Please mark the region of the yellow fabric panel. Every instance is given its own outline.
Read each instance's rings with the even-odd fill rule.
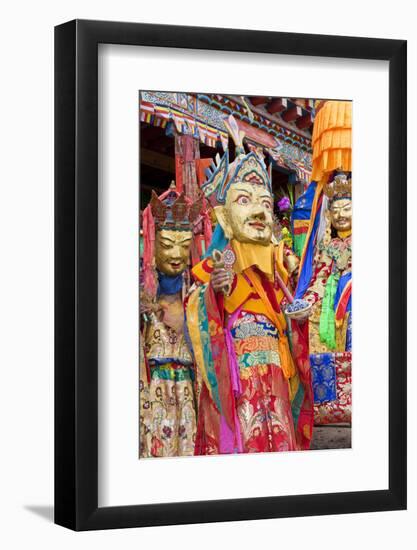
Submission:
[[[273,323],[277,328],[281,336],[286,329],[286,321],[284,316],[282,312],[275,311],[267,296],[266,292],[263,288],[262,284],[258,276],[252,269],[253,268],[248,268],[245,272],[249,279],[253,287],[259,298],[264,304],[265,309],[268,313],[268,318],[272,320]],[[277,298],[281,291],[276,292]]]
[[[313,143],[326,131],[337,128],[352,128],[352,102],[348,101],[326,101],[321,109],[317,113],[314,123],[312,139]]]
[[[323,151],[331,149],[351,149],[351,135],[352,131],[351,128],[333,128],[324,132],[313,144],[313,159],[316,159]]]
[[[268,312],[268,317],[273,320],[273,323],[276,327],[279,333],[278,346],[278,351],[280,358],[281,366],[284,376],[288,379],[295,374],[295,366],[290,351],[288,339],[284,332],[286,328],[286,323],[284,315],[280,312],[275,311],[266,293],[258,276],[250,266],[245,272],[259,296],[264,303],[265,308]]]
[[[349,311],[342,320],[336,322],[336,351],[341,352],[345,351],[346,347],[346,340],[348,324],[349,316]]]
[[[288,278],[288,273],[284,265],[284,243],[282,240],[278,246],[270,245],[272,246],[253,245],[246,243],[238,243],[233,240],[233,248],[236,255],[236,260],[233,270],[236,276],[236,283],[233,290],[230,295],[224,297],[224,306],[228,314],[231,314],[244,304],[246,310],[255,313],[260,313],[265,315],[273,322],[264,305],[262,299],[249,297],[256,292],[240,271],[248,266],[253,265],[253,260],[267,274],[273,276],[274,270],[272,259],[274,254],[277,270],[286,285]],[[204,269],[204,265],[212,267],[212,260],[203,260],[193,268],[192,272],[198,280],[204,283],[208,283],[210,279],[210,274]],[[283,293],[280,289],[275,291],[278,303],[282,303]],[[284,315],[280,314],[280,320],[285,329],[286,324]]]
[[[283,240],[275,247],[274,253],[276,266],[278,273],[281,278],[283,283],[287,286],[289,277],[288,272],[284,264],[284,248],[285,244]],[[278,303],[281,304],[284,297],[283,291],[280,288],[276,293]],[[286,328],[286,321],[284,316],[281,314],[281,321]]]
[[[231,244],[236,257],[236,260],[234,266],[235,273],[240,273],[249,267],[256,266],[272,280],[273,278],[273,245],[271,244],[267,246],[251,243],[242,243],[232,239]]]
[[[232,313],[245,302],[252,292],[252,288],[241,274],[237,274],[236,284],[235,287],[229,296],[225,296],[224,303],[225,308],[228,313]],[[202,283],[208,283],[210,280],[210,273],[204,269],[204,264],[210,267],[212,266],[212,260],[204,260],[192,268],[193,275]]]
[[[293,220],[294,228],[304,228],[308,229],[310,222],[310,220]]]
[[[187,326],[194,353],[194,357],[196,365],[197,379],[200,375],[211,394],[205,367],[201,337],[202,336],[199,328],[198,317],[198,308],[200,292],[204,292],[204,288],[201,287],[192,292],[188,300],[186,311],[186,316]],[[197,380],[197,384],[199,385],[199,380]]]
[[[237,309],[246,302],[253,290],[242,274],[236,274],[236,283],[235,287],[229,296],[225,296],[224,301],[224,305],[226,310],[229,314],[233,313]]]
[[[294,399],[297,393],[300,383],[299,377],[298,373],[296,373],[288,379],[289,395],[291,403]]]
[[[284,264],[284,248],[285,244],[283,240],[281,240],[278,245],[275,249],[275,260],[277,263],[278,272],[284,283],[287,284],[288,282],[288,272]]]
[[[344,171],[352,171],[352,159],[351,150],[347,149],[331,149],[329,150],[324,150],[319,157],[313,160],[314,167],[312,173],[312,181],[323,181],[327,184],[327,176],[336,169],[340,169]]]
[[[347,238],[347,237],[351,236],[352,232],[351,230],[346,230],[348,231],[337,231],[338,236],[343,239]]]
[[[272,323],[274,319],[270,319],[270,315],[268,315],[268,312],[261,299],[257,298],[251,298],[244,303],[244,307],[245,311],[247,311],[251,313],[256,313],[264,315],[269,318]]]
[[[352,127],[352,102],[344,101],[326,101],[322,108],[318,112],[315,119],[312,138],[313,150],[313,159],[312,180],[319,182],[326,179],[327,174],[336,169],[340,169],[346,171],[351,171]]]
[[[192,272],[195,277],[201,282],[205,283],[209,282],[210,278],[210,273],[208,273],[204,267],[205,266],[212,268],[213,266],[211,258],[206,260],[203,260],[197,264],[192,268]]]
[[[274,319],[271,319],[271,316],[268,311],[264,304],[264,302],[259,298],[251,298],[244,302],[244,310],[249,312],[251,313],[255,313],[264,315],[272,322],[274,322]],[[278,294],[276,291],[276,295]]]

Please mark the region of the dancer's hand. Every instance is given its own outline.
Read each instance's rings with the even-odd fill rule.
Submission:
[[[232,281],[231,272],[225,269],[220,267],[221,268],[214,268],[211,274],[210,282],[214,291],[216,292],[226,292],[230,290],[230,286]]]

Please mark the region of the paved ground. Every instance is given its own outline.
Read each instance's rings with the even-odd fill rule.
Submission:
[[[312,443],[310,449],[334,449],[351,448],[351,427],[341,426],[324,426],[318,427],[314,427]]]

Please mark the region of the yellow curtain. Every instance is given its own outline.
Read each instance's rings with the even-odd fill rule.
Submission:
[[[346,101],[325,101],[319,109],[316,115],[314,123],[312,140],[313,152],[313,157],[312,180],[323,183],[327,182],[327,177],[329,173],[336,169],[340,169],[344,171],[351,171],[352,129],[352,102]]]

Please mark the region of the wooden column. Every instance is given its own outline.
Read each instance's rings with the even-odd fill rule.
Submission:
[[[199,188],[197,182],[196,167],[195,160],[200,158],[199,140],[189,135],[175,134],[175,161],[176,183],[177,191],[181,192],[184,191],[187,197],[194,201],[197,197]]]
[[[184,193],[193,203],[197,198],[199,194],[199,186],[197,180],[196,160],[200,158],[199,140],[190,135],[175,134],[175,157],[176,179],[176,190]],[[202,221],[192,228],[194,236],[191,247],[191,262],[193,266],[201,260],[201,242],[204,238]]]

